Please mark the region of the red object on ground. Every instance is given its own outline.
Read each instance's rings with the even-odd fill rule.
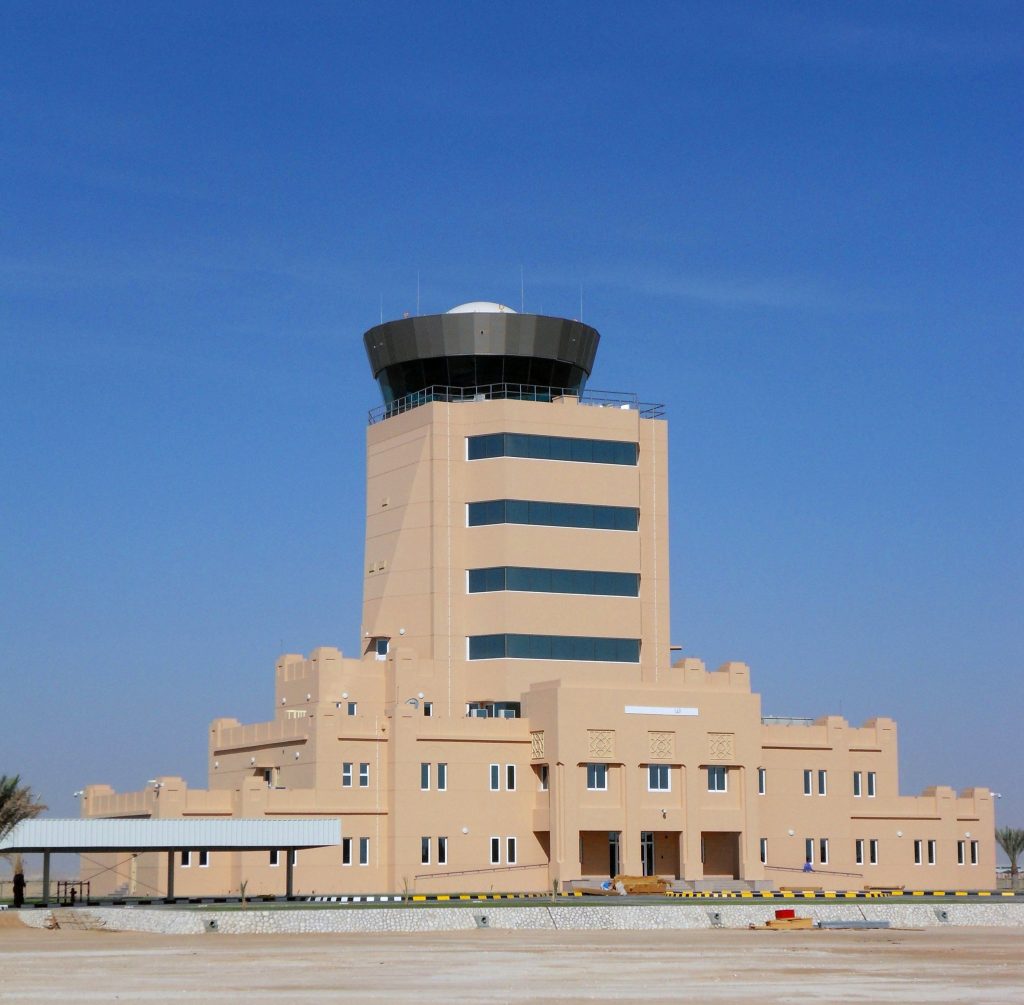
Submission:
[[[775,916],[776,920],[791,919],[795,917],[795,909],[775,909]]]

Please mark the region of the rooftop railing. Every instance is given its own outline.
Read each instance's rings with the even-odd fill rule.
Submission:
[[[501,399],[541,402],[552,402],[571,397],[577,399],[581,405],[639,411],[641,418],[659,418],[665,416],[665,406],[661,404],[640,402],[635,394],[626,392],[587,390],[581,392],[574,389],[524,384],[502,383],[463,387],[436,385],[409,394],[369,411],[369,424],[373,424],[432,402],[462,403]]]

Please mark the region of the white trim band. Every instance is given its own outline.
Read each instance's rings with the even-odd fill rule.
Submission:
[[[626,705],[624,709],[626,714],[659,715],[684,716],[695,716],[699,715],[699,709],[691,707],[671,707]]]

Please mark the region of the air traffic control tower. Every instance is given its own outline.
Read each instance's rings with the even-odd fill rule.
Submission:
[[[368,435],[366,573],[363,619],[364,640],[382,655],[399,642],[439,665],[446,709],[461,710],[465,703],[494,702],[516,707],[530,682],[551,678],[553,660],[562,674],[623,684],[657,680],[659,665],[668,666],[667,449],[665,423],[630,395],[585,392],[600,337],[595,329],[574,320],[518,313],[497,304],[476,301],[444,314],[401,319],[372,328],[363,338],[385,401],[372,415]]]
[[[366,436],[366,525],[359,651],[347,657],[331,645],[277,658],[272,720],[249,724],[221,717],[209,727],[209,789],[192,791],[179,776],[161,776],[139,793],[117,793],[102,784],[84,789],[83,814],[93,817],[330,817],[338,821],[340,847],[303,850],[294,866],[295,891],[323,893],[542,891],[571,882],[595,883],[618,874],[659,876],[679,890],[776,888],[793,882],[810,860],[821,882],[853,890],[886,885],[968,890],[994,884],[993,801],[989,790],[932,786],[915,798],[899,795],[896,723],[880,716],[855,727],[838,715],[809,719],[764,717],[746,665],[732,661],[710,672],[697,656],[670,653],[667,424],[660,406],[588,388],[599,333],[578,321],[518,313],[495,303],[473,302],[444,314],[400,319],[371,328],[363,339],[384,402],[371,411]],[[150,856],[83,866],[95,889],[160,890],[173,866],[175,889],[191,897],[237,888],[243,877],[254,894],[281,890],[278,851],[197,852],[169,865]]]

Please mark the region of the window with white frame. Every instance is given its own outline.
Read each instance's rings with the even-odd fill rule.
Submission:
[[[516,837],[507,837],[506,842],[506,864],[513,865],[517,863],[517,841]]]
[[[437,861],[439,865],[446,865],[448,861],[447,852],[448,839],[447,836],[439,836],[437,839]]]
[[[823,865],[828,864],[829,860],[829,838],[819,838],[819,863]]]
[[[970,861],[971,865],[979,865],[979,840],[972,840],[970,844]]]
[[[369,865],[370,855],[370,837],[359,837],[359,866],[365,866]]]
[[[767,864],[768,860],[768,839],[764,837],[761,837],[759,843],[760,862],[763,864]]]
[[[818,784],[818,792],[819,796],[823,796],[827,795],[827,771],[822,769],[817,772]]]
[[[430,788],[431,766],[429,762],[421,762],[420,771],[420,785],[421,791],[428,791]]]
[[[815,843],[813,838],[805,838],[805,862],[813,864],[814,858]]]
[[[712,765],[707,767],[707,788],[709,792],[725,793],[727,790],[727,783],[728,773],[726,767],[721,765]]]
[[[506,764],[506,791],[514,791],[516,788],[516,764]]]
[[[927,841],[927,861],[929,865],[935,865],[937,860],[937,842],[934,838]]]
[[[855,839],[855,864],[860,865],[864,864],[864,839]]]
[[[432,701],[424,701],[422,707],[424,717],[432,717]]]
[[[853,796],[859,798],[862,796],[862,772],[858,771],[854,771],[852,776],[853,782]]]
[[[809,796],[813,794],[813,771],[810,769],[804,769],[803,774],[803,791],[804,795]]]
[[[608,775],[607,764],[592,762],[587,764],[586,768],[587,786],[587,790],[607,790],[607,783]]]
[[[353,717],[357,715],[358,705],[356,701],[349,701],[347,704],[347,716]]]
[[[185,850],[180,853],[180,864],[182,868],[187,868],[191,867],[191,851]]]
[[[490,839],[490,864],[500,864],[501,844],[501,838],[493,835]]]
[[[876,796],[876,773],[870,770],[867,774],[867,796],[871,798]]]
[[[491,764],[489,767],[490,791],[499,791],[500,787],[500,764]]]
[[[279,851],[276,849],[271,849],[269,852],[269,865],[272,867],[279,867]]]
[[[446,791],[447,787],[447,762],[439,762],[437,765],[437,777],[436,786],[438,791]]]
[[[352,762],[343,762],[342,767],[342,787],[351,787],[353,780],[353,766]]]
[[[202,868],[207,868],[210,864],[210,852],[207,850],[199,850],[199,866]]]
[[[361,762],[359,765],[359,787],[369,787],[370,773],[370,764],[367,762]]]
[[[962,865],[966,864],[966,842],[962,840],[957,840],[957,864]]]
[[[549,765],[545,764],[537,765],[538,782],[540,791],[547,791],[549,788]]]
[[[428,835],[421,837],[421,864],[429,865],[431,860],[431,839]]]
[[[766,768],[762,767],[758,767],[758,795],[766,795]]]
[[[877,865],[879,861],[879,844],[878,839],[869,839],[869,864]]]
[[[648,791],[667,792],[671,791],[671,779],[670,766],[666,764],[650,764],[648,767]]]
[[[352,837],[343,837],[341,843],[341,857],[343,866],[350,866],[352,863]]]
[[[915,839],[913,843],[914,860],[914,864],[919,865],[923,863],[923,841],[920,839]]]

